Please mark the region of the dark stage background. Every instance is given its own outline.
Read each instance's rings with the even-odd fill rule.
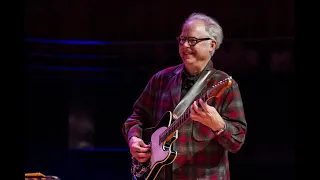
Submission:
[[[126,142],[121,133],[122,124],[131,113],[133,104],[152,75],[162,68],[180,63],[177,44],[175,38],[179,35],[181,26],[186,17],[193,12],[203,12],[216,18],[224,28],[225,41],[213,57],[213,61],[216,67],[227,72],[239,82],[243,98],[248,125],[248,134],[243,148],[236,154],[230,154],[231,164],[231,179],[294,179],[295,149],[294,125],[295,115],[295,86],[293,50],[294,36],[293,0],[206,1],[202,0],[194,1],[115,1],[89,0],[71,1],[53,0],[43,1],[25,1],[24,23],[25,95],[25,117],[28,122],[25,128],[29,131],[25,137],[25,172],[39,172],[58,176],[63,180],[130,179],[130,155]]]

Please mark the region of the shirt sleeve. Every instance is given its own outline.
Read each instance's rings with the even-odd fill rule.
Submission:
[[[136,136],[137,137],[142,138],[142,130],[144,125],[149,124],[150,124],[150,120],[153,114],[153,109],[155,101],[154,100],[153,86],[155,77],[152,77],[149,81],[145,88],[133,106],[133,112],[124,123],[122,128],[122,132],[127,142],[129,142],[129,140],[132,136]]]
[[[220,134],[216,138],[219,143],[226,149],[231,152],[235,153],[235,152],[239,151],[245,140],[247,129],[247,123],[245,117],[244,109],[242,100],[239,87],[237,83],[233,80],[233,85],[229,88],[221,98],[224,102],[223,101],[221,116],[225,120],[226,126],[225,130]]]

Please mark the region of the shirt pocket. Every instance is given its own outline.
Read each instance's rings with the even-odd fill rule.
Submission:
[[[192,132],[192,134],[193,138],[197,141],[208,141],[212,140],[215,136],[215,135],[212,129],[206,126],[199,122],[195,121],[193,121]]]

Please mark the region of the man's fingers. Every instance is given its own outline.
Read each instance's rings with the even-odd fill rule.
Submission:
[[[194,101],[193,106],[195,113],[201,115],[199,114],[203,112],[202,111],[200,107],[198,106],[196,101]]]
[[[146,152],[142,152],[139,150],[134,148],[133,147],[130,151],[131,154],[136,157],[144,157],[151,156],[151,154],[150,150],[144,151]]]
[[[145,145],[147,144],[145,144],[141,147],[146,148],[150,148],[152,146],[149,144]]]
[[[200,117],[204,117],[205,115],[205,111],[204,113],[203,108],[199,107],[196,102],[195,100],[192,106],[195,113],[195,115],[199,116]]]
[[[151,154],[150,150],[151,146],[150,144],[145,144],[142,139],[134,139],[132,143],[130,148],[130,152],[134,158],[135,158],[140,162],[145,162],[150,158]]]
[[[191,119],[195,120],[195,119],[197,115],[194,110],[193,105],[190,109],[190,115]]]
[[[193,103],[193,108],[197,113],[198,107],[197,102],[195,100]]]
[[[145,146],[146,145],[142,139],[138,139],[140,140],[136,142],[138,142],[140,146]]]
[[[138,161],[142,163],[147,161],[149,158],[150,157],[145,157],[147,158],[136,158]]]
[[[145,148],[143,147],[139,147],[135,148],[135,150],[136,152],[145,153],[149,151],[150,149],[150,147]]]
[[[132,155],[140,162],[145,162],[151,157],[151,153],[140,153],[136,152]]]
[[[201,106],[201,107],[203,110],[203,111],[208,113],[209,112],[208,109],[207,104],[200,98],[199,102]]]
[[[136,158],[149,158],[151,155],[151,153],[144,153],[136,152],[135,155]]]

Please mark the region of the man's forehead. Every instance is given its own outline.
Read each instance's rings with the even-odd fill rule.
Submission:
[[[195,25],[200,26],[204,26],[205,24],[203,20],[199,19],[192,19],[194,20],[190,20],[185,23],[185,25],[190,26]]]
[[[191,20],[193,21],[189,21],[184,24],[182,31],[182,33],[194,33],[201,34],[206,33],[205,29],[205,25],[203,21],[199,20]]]

